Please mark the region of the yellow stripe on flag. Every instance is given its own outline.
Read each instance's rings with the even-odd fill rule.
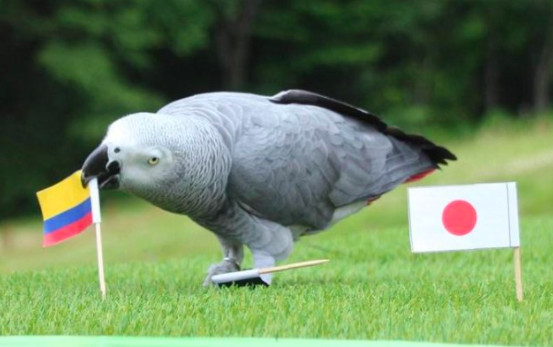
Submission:
[[[37,194],[44,221],[67,210],[79,204],[90,197],[89,187],[83,188],[81,182],[81,171],[79,170],[60,182],[52,186],[38,192]]]

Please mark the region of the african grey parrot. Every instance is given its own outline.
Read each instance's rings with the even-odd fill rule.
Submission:
[[[155,113],[134,113],[119,119],[111,124],[103,141],[85,160],[82,170],[83,185],[96,176],[101,188],[118,188],[142,198],[168,211],[189,216],[197,223],[213,232],[221,243],[224,257],[221,262],[210,267],[204,284],[210,284],[212,275],[239,270],[243,259],[243,244],[251,250],[255,267],[273,266],[277,260],[285,259],[291,252],[295,241],[301,236],[323,230],[339,220],[357,211],[401,183],[419,179],[455,157],[447,148],[436,145],[422,136],[408,134],[387,125],[373,114],[328,97],[301,90],[289,90],[271,97],[241,93],[221,92],[196,95],[170,103]],[[270,283],[271,275],[265,275],[263,281]]]

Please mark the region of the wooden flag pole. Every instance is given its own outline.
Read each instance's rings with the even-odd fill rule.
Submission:
[[[92,218],[95,225],[96,237],[97,255],[98,269],[99,283],[102,296],[102,299],[105,299],[106,295],[106,289],[104,273],[103,254],[102,246],[101,227],[101,216],[100,205],[99,192],[97,178],[93,178],[89,183],[92,211]]]
[[[515,247],[514,250],[514,259],[515,275],[516,295],[517,299],[519,302],[523,300],[523,290],[522,279],[521,260],[520,247]]]
[[[260,274],[265,274],[292,269],[306,267],[313,266],[325,263],[329,261],[329,259],[322,259],[320,260],[316,260],[294,263],[280,266],[264,268],[259,269],[258,272]]]
[[[99,283],[102,296],[102,299],[105,299],[106,295],[106,289],[104,273],[103,254],[102,245],[101,230],[100,223],[95,223],[96,235],[97,255],[98,267]]]

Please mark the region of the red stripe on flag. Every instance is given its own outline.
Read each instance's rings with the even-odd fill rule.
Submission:
[[[78,220],[73,223],[63,227],[53,232],[44,235],[43,246],[44,247],[50,246],[61,242],[80,233],[90,225],[92,224],[92,213],[90,212],[82,218]]]

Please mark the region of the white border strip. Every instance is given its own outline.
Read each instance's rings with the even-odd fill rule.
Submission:
[[[518,199],[516,182],[508,182],[507,185],[508,198],[509,218],[510,240],[510,247],[520,247],[520,237],[519,222]]]

